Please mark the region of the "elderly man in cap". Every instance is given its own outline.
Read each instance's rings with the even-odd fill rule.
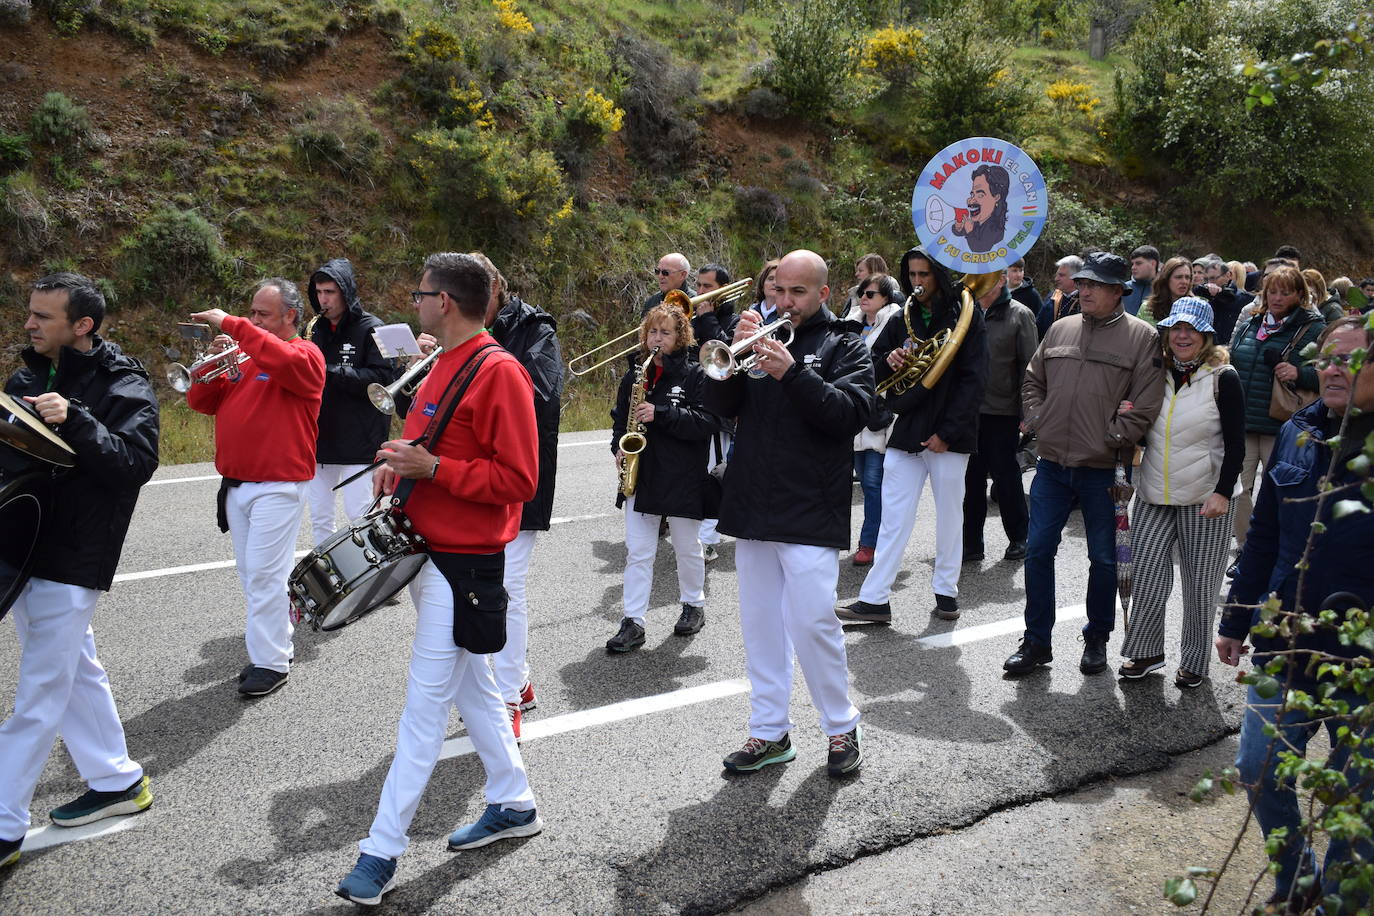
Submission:
[[[1125,259],[1107,252],[1092,252],[1073,276],[1082,314],[1055,321],[1031,360],[1022,385],[1024,428],[1036,432],[1040,456],[1030,494],[1028,546],[1025,562],[1026,628],[1019,648],[1003,664],[1008,675],[1021,676],[1052,660],[1051,637],[1056,608],[1054,557],[1076,498],[1082,512],[1090,564],[1086,602],[1088,622],[1083,630],[1084,650],[1079,670],[1088,675],[1106,671],[1106,642],[1114,627],[1116,579],[1114,505],[1110,492],[1118,459],[1130,465],[1134,449],[1160,411],[1163,394],[1162,356],[1157,332],[1147,323],[1126,312],[1121,302],[1130,269]]]

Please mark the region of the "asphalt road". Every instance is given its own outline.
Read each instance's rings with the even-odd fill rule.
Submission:
[[[747,696],[737,615],[733,543],[728,539],[708,573],[707,628],[689,640],[671,635],[678,609],[670,548],[661,544],[646,647],[626,656],[608,656],[602,647],[619,622],[624,545],[606,431],[563,437],[554,525],[535,548],[529,586],[532,620],[530,654],[540,707],[526,718],[523,753],[547,830],[537,837],[460,853],[446,851],[445,836],[480,813],[482,773],[455,713],[447,746],[414,822],[398,886],[385,901],[395,912],[598,913],[721,912],[886,850],[972,828],[996,814],[1120,776],[1165,768],[1174,755],[1212,744],[1237,727],[1242,694],[1227,675],[1185,694],[1157,677],[1121,686],[1111,674],[1085,677],[1076,670],[1087,561],[1076,516],[1060,550],[1056,664],[1018,682],[1002,678],[1001,663],[1019,639],[1023,594],[1020,564],[997,561],[1006,546],[994,513],[987,528],[988,561],[964,569],[959,622],[932,618],[933,508],[926,499],[894,597],[895,625],[846,631],[853,695],[864,716],[867,762],[858,778],[836,782],[824,774],[825,744],[798,671],[795,705],[797,760],[744,777],[723,773],[719,760],[746,738]],[[141,497],[115,586],[96,611],[96,640],[124,719],[130,750],[151,776],[156,804],[143,814],[65,832],[48,826],[45,813],[84,789],[63,749],[52,755],[33,801],[34,825],[19,865],[0,873],[0,913],[316,913],[351,909],[332,894],[369,826],[394,746],[415,615],[408,598],[332,635],[297,629],[295,664],[288,685],[266,699],[244,701],[234,679],[244,662],[243,605],[228,537],[215,529],[210,465],[163,468]],[[11,710],[19,648],[8,620],[0,630],[0,712]],[[1101,898],[1068,885],[1061,912],[1101,912]],[[840,598],[855,597],[864,574],[841,556]],[[919,912],[965,912],[959,901],[933,898]],[[868,912],[863,895],[826,912]],[[998,843],[1020,843],[1014,827],[993,835]],[[947,845],[907,845],[938,857]],[[933,867],[907,857],[892,867]],[[1028,912],[1010,898],[1004,912]],[[855,487],[855,534],[862,499]]]

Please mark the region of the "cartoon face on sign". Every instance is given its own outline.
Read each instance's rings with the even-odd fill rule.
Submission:
[[[925,166],[914,190],[912,205],[913,222],[921,243],[938,262],[955,271],[974,274],[995,272],[1017,261],[1038,239],[1048,212],[1044,180],[1035,164],[1021,149],[995,138],[969,138],[948,146]]]

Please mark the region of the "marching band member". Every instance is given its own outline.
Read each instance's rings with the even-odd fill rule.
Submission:
[[[315,474],[307,487],[313,542],[319,545],[335,532],[335,484],[364,470],[389,431],[390,417],[373,407],[366,390],[372,382],[386,386],[398,376],[393,362],[382,356],[371,334],[383,321],[362,308],[351,262],[344,257],[328,261],[311,276],[306,294],[317,317],[308,336],[324,355],[326,370],[324,389],[319,411]],[[366,474],[341,488],[346,517],[356,519],[368,510],[372,489]]]
[[[486,808],[479,821],[456,830],[449,838],[450,849],[470,849],[506,838],[532,836],[542,829],[516,740],[486,656],[504,641],[504,547],[518,535],[522,508],[537,492],[538,441],[533,389],[527,371],[482,328],[490,297],[490,276],[483,264],[468,254],[442,253],[429,256],[418,289],[412,293],[422,330],[437,337],[444,350],[420,386],[405,424],[404,440],[387,442],[377,456],[386,465],[374,476],[374,487],[399,499],[415,530],[428,540],[430,559],[410,587],[418,616],[395,755],[381,792],[377,813],[354,868],[335,890],[338,895],[359,904],[375,905],[396,883],[396,861],[409,845],[407,831],[439,755],[452,705],[457,707],[486,773]],[[452,422],[435,431],[449,414]]]
[[[5,384],[5,392],[31,403],[44,423],[55,429],[76,454],[75,467],[52,478],[55,494],[38,532],[32,573],[12,606],[21,649],[14,713],[0,726],[0,867],[16,862],[30,821],[29,806],[45,763],[59,733],[89,791],[49,813],[55,826],[71,827],[112,816],[146,810],[154,800],[143,768],[128,756],[124,732],[107,677],[97,656],[91,621],[100,591],[109,591],[140,489],[158,466],[159,416],[157,402],[143,366],[97,334],[105,312],[105,299],[90,280],[72,272],[40,278],[33,286],[25,326],[31,344],[20,353],[25,365]]]
[[[545,311],[508,292],[505,277],[484,254],[471,253],[490,273],[492,287],[484,322],[493,338],[517,359],[530,376],[534,391],[534,405],[538,436],[538,486],[535,496],[523,506],[519,534],[507,544],[503,585],[509,595],[505,647],[491,656],[496,682],[506,705],[515,736],[519,739],[522,714],[537,706],[527,658],[528,624],[527,575],[537,531],[549,531],[553,507],[558,448],[558,436],[564,373],[555,319]]]
[[[627,499],[624,485],[615,502],[624,507],[627,555],[624,584],[624,615],[617,632],[606,644],[607,651],[623,653],[637,649],[645,643],[644,617],[648,608],[660,522],[666,517],[676,558],[682,612],[673,630],[677,636],[691,636],[704,627],[705,579],[703,548],[698,538],[701,520],[716,508],[708,504],[707,452],[711,436],[720,428],[717,419],[702,406],[704,371],[687,356],[695,343],[692,328],[682,310],[672,305],[658,305],[645,318],[640,327],[640,349],[634,368],[622,378],[613,415],[612,450],[624,475],[626,456],[619,446],[628,428],[640,430],[646,443],[638,455],[635,487]]]
[[[915,524],[920,497],[928,478],[936,506],[936,555],[932,585],[936,616],[950,621],[958,618],[958,579],[963,556],[963,504],[967,463],[977,445],[979,408],[987,378],[988,356],[986,327],[982,309],[975,305],[970,325],[947,371],[929,390],[917,383],[908,393],[888,397],[888,405],[897,415],[883,461],[882,517],[873,564],[856,601],[835,611],[845,621],[861,623],[891,623],[890,594]],[[897,278],[908,300],[904,313],[887,322],[873,347],[878,382],[905,366],[903,344],[913,336],[926,340],[958,323],[961,309],[959,293],[947,270],[918,247],[904,253]]]
[[[782,258],[772,279],[778,310],[796,328],[790,348],[771,336],[754,345],[764,378],[735,377],[706,385],[706,408],[721,416],[739,418],[734,454],[725,474],[719,528],[736,539],[741,624],[751,689],[749,735],[742,748],[724,759],[726,769],[746,772],[794,759],[789,711],[794,656],[799,661],[824,731],[829,736],[828,773],[834,777],[857,771],[862,761],[859,711],[849,699],[847,659],[840,622],[833,612],[838,574],[838,551],[850,545],[852,438],[871,416],[874,398],[872,361],[859,338],[836,329],[837,318],[822,304],[829,294],[826,263],[814,252],[799,249]],[[762,325],[758,311],[743,314],[736,331],[736,342],[750,338]]]
[[[714,339],[729,344],[732,340],[737,319],[734,302],[716,302],[708,300],[698,303],[690,321],[698,345]],[[710,263],[698,269],[697,278],[698,296],[713,292],[733,282],[730,273],[724,266],[717,263]],[[727,424],[722,425],[711,437],[707,458],[708,470],[717,466],[726,460],[730,452],[733,439],[733,427]],[[719,558],[720,535],[717,530],[718,519],[707,517],[701,522],[699,538],[702,544],[705,562],[710,563]],[[697,358],[697,353],[688,347],[688,358],[694,362]]]
[[[319,349],[297,333],[303,304],[297,287],[288,280],[273,277],[257,284],[247,318],[232,316],[217,308],[190,316],[222,332],[215,340],[223,347],[234,341],[249,358],[235,372],[188,389],[187,402],[192,409],[215,417],[215,465],[222,477],[218,500],[220,529],[232,535],[236,565],[247,605],[246,644],[250,663],[240,672],[239,694],[251,697],[266,696],[287,681],[293,650],[287,583],[303,509],[306,484],[315,476],[317,421],[325,379],[325,361]]]

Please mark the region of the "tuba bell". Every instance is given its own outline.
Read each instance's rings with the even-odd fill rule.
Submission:
[[[985,274],[965,274],[960,281],[960,313],[954,327],[939,331],[929,339],[917,338],[910,322],[910,309],[921,288],[917,288],[904,304],[902,313],[910,339],[904,350],[906,363],[876,387],[877,395],[891,394],[898,397],[912,390],[918,385],[927,390],[933,389],[955,357],[972,322],[973,310],[978,307],[976,300],[995,288],[1003,275],[1001,271]]]

